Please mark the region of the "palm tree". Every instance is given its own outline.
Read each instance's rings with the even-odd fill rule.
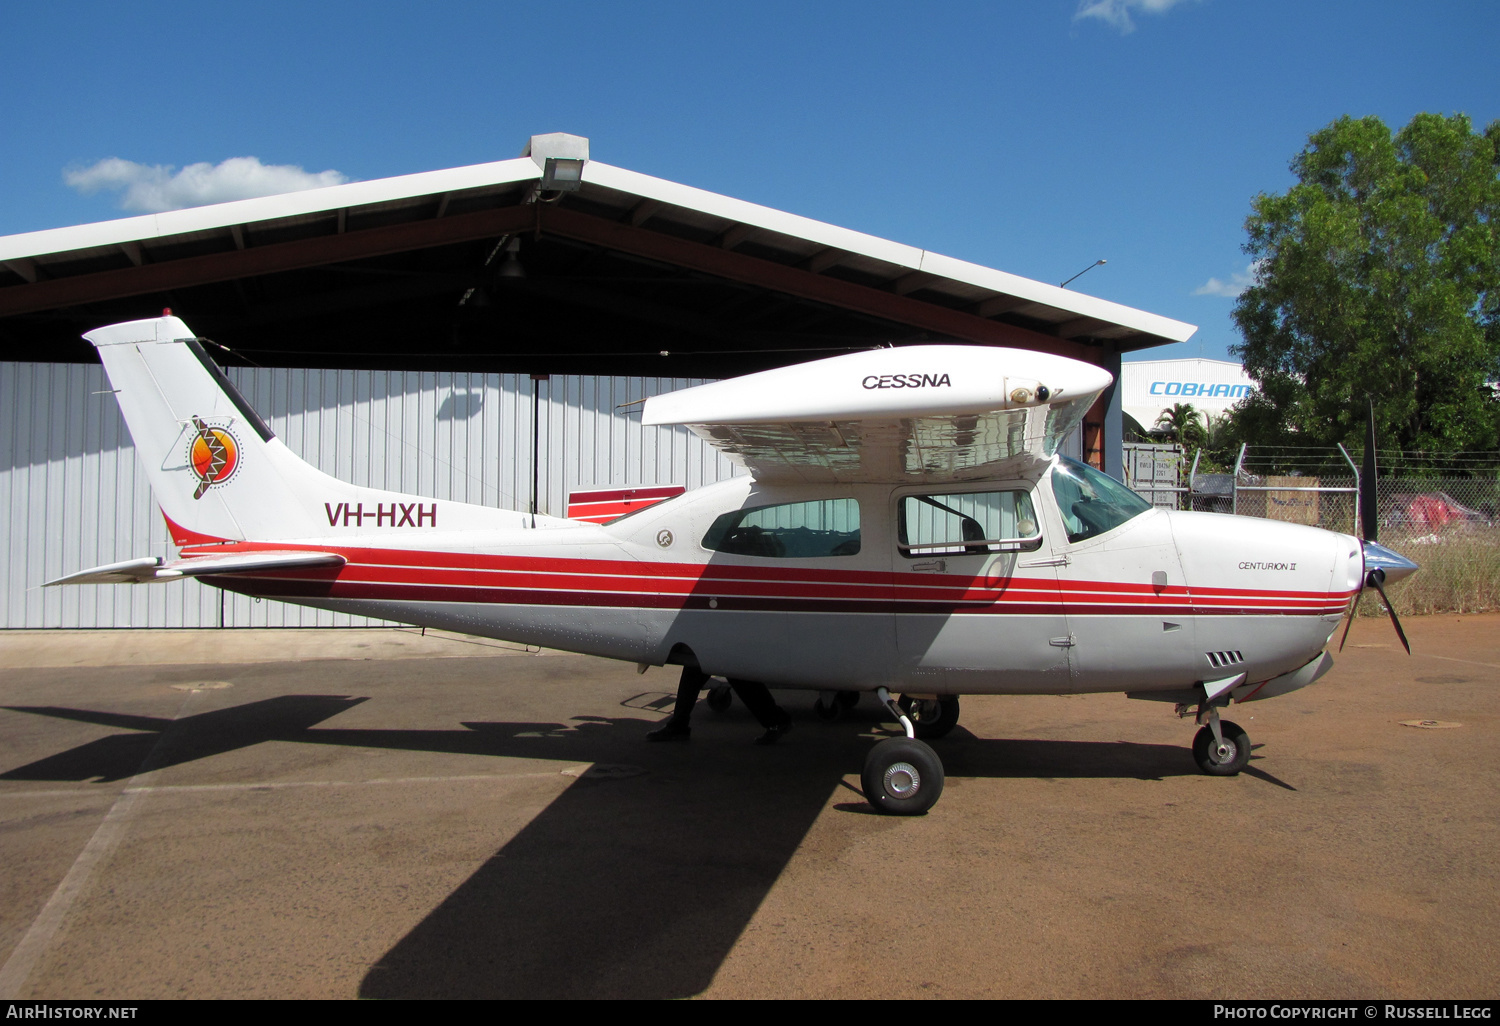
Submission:
[[[1192,404],[1178,403],[1163,411],[1157,420],[1156,425],[1169,440],[1186,445],[1201,445],[1204,439],[1205,432],[1198,412]]]
[[[1224,439],[1231,417],[1230,412],[1225,412],[1216,416],[1208,415],[1204,424],[1202,444],[1205,448],[1215,447]]]

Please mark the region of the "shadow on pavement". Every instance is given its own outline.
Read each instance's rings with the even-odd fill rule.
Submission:
[[[159,736],[154,766],[172,766],[270,741],[603,764],[621,771],[581,776],[370,968],[359,989],[362,997],[686,997],[703,991],[835,792],[848,812],[860,804],[843,778],[858,771],[878,723],[877,713],[861,711],[836,726],[802,720],[782,743],[765,749],[747,744],[755,732],[748,715],[737,709],[721,719],[700,708],[691,744],[644,744],[648,722],[638,718],[577,717],[568,723],[473,722],[448,730],[342,729],[316,726],[365,699],[331,695],[289,695],[174,720],[56,707],[10,707],[16,711],[139,731],[101,739],[0,774],[6,780],[118,780],[134,774]],[[951,777],[1163,777],[1196,774],[1190,753],[1182,746],[1060,741],[979,739],[962,729],[936,744]]]
[[[149,755],[153,770],[168,767],[247,747],[267,741],[297,739],[310,728],[366,700],[342,696],[287,695],[176,719],[51,706],[4,706],[7,710],[131,730],[139,733],[109,736],[0,774],[0,780],[118,781],[136,775]]]

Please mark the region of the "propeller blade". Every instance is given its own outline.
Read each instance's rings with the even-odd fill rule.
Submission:
[[[1378,506],[1377,485],[1378,473],[1376,451],[1376,433],[1372,397],[1369,401],[1365,447],[1359,484],[1359,500],[1363,540],[1378,541]]]
[[[1372,572],[1369,579],[1379,593],[1385,604],[1396,632],[1404,647],[1410,656],[1411,651],[1409,643],[1405,635],[1393,606],[1384,591],[1382,583],[1383,573]]]
[[[1357,613],[1359,603],[1363,593],[1363,587],[1356,593],[1353,605],[1349,614],[1344,633],[1339,646],[1339,651],[1342,652],[1344,646]]]

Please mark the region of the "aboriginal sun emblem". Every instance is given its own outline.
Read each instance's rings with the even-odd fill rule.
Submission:
[[[239,465],[240,455],[237,440],[227,428],[211,427],[198,417],[194,416],[191,421],[195,429],[189,448],[189,464],[199,483],[193,495],[194,499],[200,499],[211,486],[224,483],[232,477]]]

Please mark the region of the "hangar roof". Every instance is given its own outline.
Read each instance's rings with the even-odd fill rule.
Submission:
[[[590,372],[717,376],[790,362],[789,349],[813,356],[881,344],[953,339],[1052,351],[1087,359],[1184,340],[1196,329],[1191,325],[1008,273],[587,159],[587,139],[560,135],[535,137],[521,158],[0,238],[0,359],[92,359],[76,335],[101,323],[150,315],[164,305],[250,362],[272,365],[431,367],[575,372],[586,357]],[[578,191],[543,191],[540,178],[549,152],[585,158]]]

